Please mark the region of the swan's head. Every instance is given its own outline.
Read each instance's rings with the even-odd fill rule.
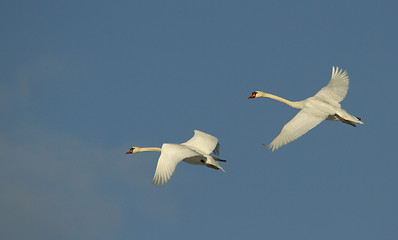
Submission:
[[[130,149],[127,153],[126,151],[126,154],[132,154],[140,152],[140,148],[138,147],[133,147],[131,148]]]
[[[255,98],[268,97],[269,94],[266,93],[261,91],[255,91],[247,98],[251,99],[249,98]]]
[[[258,93],[260,92],[258,91],[254,91],[248,98],[248,99],[252,98],[256,98]]]

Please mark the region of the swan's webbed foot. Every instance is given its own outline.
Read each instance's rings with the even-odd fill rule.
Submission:
[[[346,121],[342,121],[342,122],[352,126],[355,127],[356,127],[356,125],[350,121],[344,120]]]
[[[341,117],[337,114],[335,114],[335,117],[340,121],[347,124],[352,126],[355,127],[357,126],[352,122]]]
[[[216,170],[219,170],[219,168],[213,165],[209,164],[205,164],[205,166]]]

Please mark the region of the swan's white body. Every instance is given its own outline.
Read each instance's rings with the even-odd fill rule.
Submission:
[[[217,161],[226,161],[210,156],[211,152],[217,155],[219,154],[219,146],[217,138],[209,134],[194,129],[194,135],[191,139],[184,143],[178,144],[164,143],[161,148],[145,148],[133,147],[125,154],[149,151],[157,151],[161,152],[155,173],[152,183],[156,185],[162,185],[166,184],[173,174],[178,163],[182,161],[196,165],[203,165],[215,169],[220,169],[224,171]]]
[[[273,151],[286,144],[298,138],[316,126],[324,120],[329,120],[340,121],[355,127],[355,123],[364,124],[360,119],[349,114],[348,112],[341,108],[340,102],[345,98],[349,87],[349,78],[346,71],[343,71],[337,67],[333,67],[331,79],[327,86],[323,87],[318,93],[313,96],[302,101],[293,102],[274,95],[259,91],[254,92],[249,98],[255,98],[264,97],[273,99],[284,103],[294,108],[301,110],[294,118],[285,125],[280,133],[268,146]]]

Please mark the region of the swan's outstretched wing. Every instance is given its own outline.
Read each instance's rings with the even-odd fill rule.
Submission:
[[[330,81],[327,86],[323,87],[314,97],[321,99],[334,105],[337,103],[341,102],[345,97],[347,93],[349,86],[349,78],[347,72],[342,70],[337,67],[333,67],[332,70],[332,76]]]
[[[285,125],[280,133],[268,146],[273,151],[286,144],[290,142],[295,140],[316,126],[320,123],[327,118],[327,115],[321,114],[323,113],[316,112],[311,109],[306,109],[304,108],[291,120]]]
[[[215,137],[209,134],[202,132],[198,130],[194,130],[194,135],[191,139],[186,142],[181,144],[189,147],[200,152],[205,154],[209,154],[213,152],[217,155],[219,154],[219,148],[218,139]]]
[[[166,143],[162,145],[161,154],[158,161],[157,166],[154,177],[152,183],[156,185],[162,185],[166,184],[173,174],[178,163],[187,158],[198,156],[202,156],[199,153],[187,147],[183,146],[179,144],[172,144]]]

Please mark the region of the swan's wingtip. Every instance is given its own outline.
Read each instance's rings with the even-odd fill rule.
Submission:
[[[162,186],[163,187],[167,182],[168,181],[163,181],[159,179],[153,179],[152,184],[156,186]]]
[[[261,145],[271,150],[272,152],[277,149],[276,147],[271,144],[266,145],[268,144],[263,144]]]

